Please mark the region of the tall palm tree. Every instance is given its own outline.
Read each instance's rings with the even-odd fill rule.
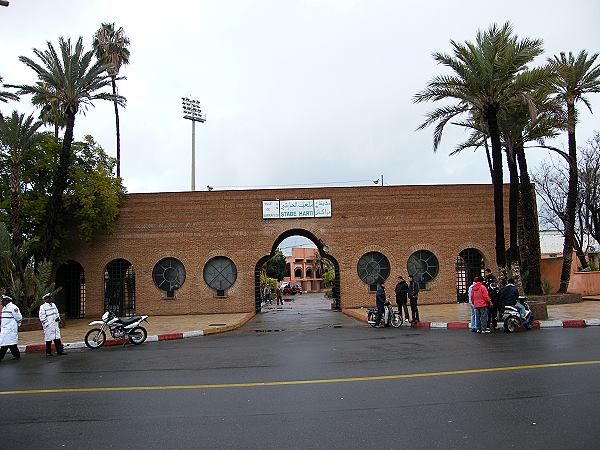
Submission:
[[[563,52],[548,61],[555,65],[558,76],[554,86],[557,95],[566,106],[569,159],[569,182],[566,207],[563,254],[563,262],[559,292],[566,293],[569,284],[574,244],[574,230],[577,204],[578,188],[578,181],[576,135],[575,136],[577,117],[576,103],[581,100],[591,112],[591,106],[585,95],[600,92],[600,64],[595,64],[598,53],[588,56],[587,52],[583,50],[575,57],[571,52],[567,55]]]
[[[521,39],[513,35],[511,25],[507,23],[500,27],[493,25],[485,32],[478,31],[475,43],[470,42],[460,43],[451,40],[453,55],[436,52],[432,55],[435,60],[453,71],[453,75],[440,75],[433,78],[424,90],[415,95],[414,102],[435,101],[453,99],[457,103],[447,106],[438,107],[427,115],[427,119],[418,129],[424,128],[432,124],[437,123],[434,133],[434,152],[438,148],[445,125],[456,117],[466,113],[480,115],[485,122],[490,137],[492,152],[492,179],[494,190],[496,261],[500,275],[506,275],[506,265],[504,226],[503,179],[501,138],[498,121],[498,114],[505,109],[510,99],[519,98],[533,106],[527,93],[545,83],[546,71],[538,69],[526,70],[529,63],[543,51],[541,40],[525,38]]]
[[[9,172],[9,183],[11,195],[10,204],[11,229],[13,244],[18,247],[22,244],[21,210],[20,206],[21,202],[21,157],[22,153],[29,150],[40,140],[41,135],[36,132],[41,127],[41,122],[35,121],[32,114],[25,118],[25,114],[20,114],[15,110],[10,117],[3,117],[0,113],[0,141],[8,148],[10,153]]]
[[[93,104],[94,100],[108,100],[123,103],[124,98],[105,92],[99,92],[111,83],[110,77],[106,74],[107,67],[102,61],[94,60],[94,50],[85,51],[81,36],[73,46],[71,40],[59,37],[59,54],[49,41],[46,50],[33,49],[34,54],[42,62],[37,62],[24,56],[18,58],[37,74],[38,80],[35,84],[14,86],[20,95],[31,95],[41,103],[43,99],[47,105],[56,102],[65,119],[65,130],[57,168],[53,176],[51,195],[45,213],[44,229],[41,241],[41,256],[51,259],[55,250],[53,238],[63,211],[63,196],[68,180],[68,171],[72,157],[73,134],[76,115]]]
[[[100,28],[94,36],[93,45],[94,49],[99,60],[102,60],[107,66],[108,73],[111,79],[113,95],[117,95],[116,81],[121,67],[129,63],[130,52],[128,48],[130,41],[127,37],[122,27],[115,30],[115,23],[102,23]],[[117,149],[116,153],[117,165],[117,177],[120,177],[120,127],[118,107],[118,102],[114,101],[114,106],[116,126],[116,139]]]

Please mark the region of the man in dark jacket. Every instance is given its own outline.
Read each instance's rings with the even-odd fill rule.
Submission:
[[[409,275],[408,296],[410,302],[412,317],[411,323],[415,323],[419,322],[419,314],[417,304],[418,299],[419,287],[418,282],[415,281],[412,275]]]
[[[380,323],[383,316],[386,297],[384,282],[382,281],[378,286],[376,293],[376,297],[377,313],[375,323],[375,327],[379,326]]]
[[[507,284],[502,290],[500,294],[500,302],[502,307],[507,306],[515,306],[518,310],[520,314],[524,319],[527,313],[525,308],[519,301],[519,294],[518,290],[514,284],[514,278],[509,278]]]
[[[402,308],[404,311],[404,320],[409,323],[409,316],[407,303],[408,285],[403,277],[399,275],[395,290],[396,302],[398,306],[398,312],[401,318],[402,316]]]
[[[487,268],[485,270],[485,274],[483,283],[488,290],[488,292],[492,283],[497,283],[497,279],[495,275],[493,275],[491,269]]]

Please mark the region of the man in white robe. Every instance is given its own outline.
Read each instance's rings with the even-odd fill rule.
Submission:
[[[66,353],[62,345],[59,325],[60,323],[60,316],[57,306],[52,302],[53,298],[53,293],[47,293],[42,298],[45,302],[40,306],[39,313],[39,318],[42,324],[44,332],[44,336],[46,344],[46,356],[53,356],[52,351],[52,341],[54,341],[56,349],[57,355],[65,355]]]
[[[22,320],[22,315],[20,312],[18,307],[12,302],[12,298],[3,294],[2,297],[2,311],[0,317],[0,362],[4,357],[9,348],[12,355],[12,359],[16,360],[20,359],[20,352],[18,348],[18,328]]]

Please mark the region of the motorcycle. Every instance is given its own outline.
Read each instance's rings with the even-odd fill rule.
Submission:
[[[102,347],[106,341],[106,330],[108,330],[113,338],[120,340],[128,338],[129,342],[135,345],[139,345],[146,341],[147,335],[146,329],[139,324],[143,321],[147,323],[148,315],[130,317],[122,319],[115,315],[111,312],[107,311],[102,315],[102,319],[90,322],[89,326],[100,325],[100,328],[94,328],[88,331],[85,337],[85,343],[88,348],[93,349]]]
[[[386,327],[393,326],[394,328],[398,328],[402,325],[403,321],[400,311],[394,311],[390,300],[390,296],[388,296],[384,304],[384,313],[382,319],[382,321]],[[373,327],[375,327],[377,312],[377,308],[369,308],[367,312],[367,322]]]
[[[504,331],[511,333],[515,331],[521,325],[528,329],[533,328],[534,317],[525,297],[520,297],[519,302],[524,305],[526,312],[525,317],[522,317],[516,306],[504,306],[503,316],[504,326]]]

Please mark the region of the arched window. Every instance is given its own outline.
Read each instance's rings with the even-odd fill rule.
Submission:
[[[460,252],[456,260],[456,278],[457,302],[468,302],[468,288],[476,276],[484,276],[484,271],[485,263],[482,254],[477,249],[469,248]]]
[[[313,273],[311,268],[307,268],[306,271],[306,278],[311,278],[313,277]]]
[[[301,278],[303,277],[302,273],[302,269],[299,267],[297,267],[294,272],[295,279],[296,278]]]
[[[106,266],[104,277],[104,295],[105,311],[111,311],[120,316],[128,316],[135,315],[135,272],[131,263],[124,259],[115,259]]]

